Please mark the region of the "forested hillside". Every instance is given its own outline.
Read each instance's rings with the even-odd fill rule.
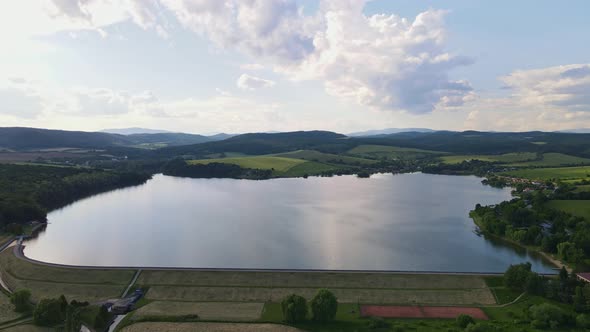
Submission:
[[[106,171],[102,170],[64,167],[0,164],[0,227],[4,227],[9,224],[15,223],[19,224],[33,220],[44,221],[47,211],[63,206],[78,199],[102,192],[122,187],[141,184],[151,177],[150,175],[141,173]]]

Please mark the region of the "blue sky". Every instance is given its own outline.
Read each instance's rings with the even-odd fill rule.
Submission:
[[[5,102],[0,114],[1,126],[27,126],[84,130],[137,126],[198,133],[305,130],[322,129],[345,132],[394,127],[423,127],[458,130],[555,130],[590,127],[590,23],[587,19],[590,5],[585,1],[453,1],[321,0],[23,0],[0,12],[0,40],[5,51],[0,54],[0,99]]]

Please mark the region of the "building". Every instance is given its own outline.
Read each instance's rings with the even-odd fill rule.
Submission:
[[[577,273],[576,275],[578,280],[588,283],[590,283],[590,272],[585,272],[583,273]]]

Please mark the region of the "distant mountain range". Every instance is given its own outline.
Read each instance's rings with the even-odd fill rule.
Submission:
[[[101,132],[67,131],[20,127],[0,127],[0,148],[20,150],[27,149],[70,148],[90,148],[123,147],[156,148],[171,146],[188,145],[223,140],[232,136],[227,134],[220,134],[209,136],[181,133],[165,132],[154,130],[138,128],[132,128],[112,130],[119,133]],[[137,131],[147,131],[151,131],[151,133],[137,133]],[[123,132],[128,134],[119,134]]]
[[[425,128],[387,128],[387,129],[363,131],[359,132],[353,132],[346,135],[351,137],[374,136],[389,135],[392,134],[410,132],[418,132],[423,133],[434,132],[436,131],[431,129]]]
[[[585,134],[590,133],[590,128],[580,128],[578,129],[563,130],[559,131],[556,132],[565,133],[580,133],[578,134],[587,133]]]
[[[99,132],[114,134],[124,135],[143,134],[153,134],[168,133],[172,133],[171,131],[152,129],[136,127],[132,127],[128,128],[108,129],[104,129]]]

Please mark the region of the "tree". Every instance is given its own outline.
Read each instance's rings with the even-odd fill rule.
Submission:
[[[529,274],[525,282],[525,286],[524,289],[526,293],[534,295],[544,295],[545,291],[545,285],[546,283],[544,277],[534,272],[529,272]]]
[[[543,303],[531,306],[529,310],[531,319],[531,325],[535,328],[556,328],[568,325],[570,317],[560,308],[554,305],[547,303]]]
[[[573,299],[574,310],[579,313],[586,312],[587,309],[586,304],[586,299],[583,293],[583,288],[579,286],[575,287],[575,291]]]
[[[336,314],[338,305],[337,300],[333,293],[326,289],[320,289],[314,297],[311,302],[311,308],[314,320],[324,322],[333,320]]]
[[[67,309],[66,310],[65,327],[64,328],[65,332],[79,332],[81,327],[82,323],[80,319],[80,307],[75,305],[68,305]]]
[[[470,316],[465,314],[460,314],[456,319],[457,326],[463,329],[465,329],[468,325],[473,324],[475,324],[475,320]]]
[[[29,290],[25,289],[15,291],[12,295],[11,293],[10,299],[11,303],[15,306],[15,311],[18,312],[28,312],[31,308],[32,307],[31,302],[31,293]]]
[[[101,306],[99,310],[99,312],[95,319],[94,325],[97,329],[104,328],[105,328],[111,319],[111,312],[110,314],[105,306]]]
[[[285,298],[281,303],[283,315],[285,321],[291,323],[296,323],[305,320],[307,313],[307,302],[305,298],[298,295],[292,294]]]
[[[504,275],[504,282],[506,287],[513,289],[520,290],[524,290],[526,283],[528,277],[531,272],[531,264],[527,262],[522,264],[512,265],[508,268]]]
[[[35,325],[48,326],[53,326],[63,322],[65,318],[65,313],[62,309],[62,302],[58,299],[42,299],[37,305],[33,313],[33,317]]]

